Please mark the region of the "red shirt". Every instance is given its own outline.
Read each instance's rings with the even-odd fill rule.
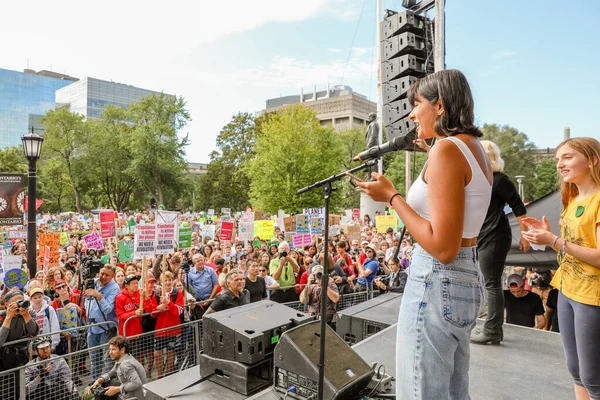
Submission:
[[[134,294],[132,294],[125,289],[116,298],[116,312],[119,323],[119,334],[123,336],[130,337],[143,333],[142,325],[141,324],[142,318],[140,317],[132,318],[127,324],[125,333],[124,331],[124,324],[130,317],[135,316],[136,312],[139,308],[140,300],[140,290]],[[151,303],[150,299],[144,300],[144,308],[146,312],[151,312]]]
[[[184,305],[183,292],[179,291],[178,292],[175,302],[172,301],[171,292],[166,293],[171,301],[169,302],[167,311],[159,312],[151,315],[157,319],[156,326],[156,331],[166,328],[177,326],[181,324],[180,315],[184,309]],[[181,327],[176,328],[155,333],[155,337],[167,337],[178,336],[181,332]],[[151,299],[151,306],[149,311],[153,312],[158,311],[157,308],[159,303],[155,294]]]

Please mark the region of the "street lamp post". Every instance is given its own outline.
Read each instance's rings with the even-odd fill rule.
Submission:
[[[42,144],[44,138],[36,134],[31,126],[31,132],[21,137],[26,160],[29,160],[28,177],[28,199],[27,206],[28,210],[27,215],[28,222],[27,233],[27,263],[30,279],[34,278],[37,271],[36,252],[37,237],[36,214],[36,191],[37,179],[36,175],[37,167],[37,162],[40,156]]]

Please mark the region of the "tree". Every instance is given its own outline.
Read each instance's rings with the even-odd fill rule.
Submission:
[[[559,187],[560,183],[556,168],[556,165],[554,160],[550,158],[544,158],[536,167],[535,173],[536,177],[534,186],[535,192],[535,199],[538,199],[553,191]]]
[[[503,126],[485,124],[482,129],[484,134],[483,139],[492,141],[500,148],[502,157],[505,162],[504,172],[513,182],[517,186],[515,176],[520,175],[526,176],[523,180],[525,196],[524,202],[533,200],[535,191],[534,183],[536,178],[535,175],[536,166],[535,161],[535,145],[529,141],[528,136],[514,128],[505,125]]]
[[[394,153],[393,152],[389,165],[385,171],[386,176],[394,185],[397,191],[400,192],[406,199],[406,157],[407,151],[399,151]],[[427,159],[427,154],[422,152],[410,152],[411,156],[410,172],[411,178],[411,182],[418,178],[419,175],[422,170]]]
[[[53,157],[44,160],[39,170],[39,190],[38,197],[44,200],[43,206],[45,211],[59,213],[63,211],[67,211],[72,210],[75,204],[75,199],[72,185],[65,165],[59,157]]]
[[[8,173],[27,173],[28,168],[27,163],[25,159],[23,149],[17,146],[0,149],[0,171]]]
[[[75,198],[75,206],[78,213],[82,212],[80,186],[85,172],[85,168],[79,168],[80,159],[82,154],[85,154],[85,145],[88,131],[87,126],[84,121],[84,116],[76,113],[71,112],[65,108],[60,108],[56,110],[50,110],[42,119],[45,128],[43,148],[46,150],[47,158],[57,157],[65,167],[68,176],[70,180]]]
[[[216,139],[216,144],[220,151],[213,151],[210,155],[211,161],[207,168],[207,173],[200,178],[200,209],[228,207],[239,210],[245,208],[249,201],[249,179],[244,168],[248,161],[253,157],[256,138],[254,119],[249,113],[238,113],[232,117],[231,121],[223,127]]]
[[[187,163],[184,158],[185,148],[189,143],[187,135],[181,139],[177,134],[190,120],[190,116],[183,98],[176,98],[162,94],[153,94],[128,107],[127,118],[133,125],[128,142],[128,146],[131,153],[131,163],[126,172],[143,186],[149,196],[155,199],[159,205],[165,205],[169,202],[174,204],[182,190],[184,182],[184,175],[188,168]]]
[[[342,143],[342,168],[348,170],[359,165],[359,162],[354,162],[351,160],[365,148],[365,127],[353,127],[353,128],[341,131],[338,134]],[[349,179],[336,184],[338,191],[334,196],[339,199],[339,205],[344,209],[357,208],[360,204],[360,192],[352,185]],[[353,174],[361,178],[366,178],[366,172],[362,171]]]
[[[247,173],[251,178],[250,191],[251,202],[254,208],[272,212],[283,209],[289,212],[299,212],[306,207],[323,207],[322,191],[315,190],[297,196],[296,190],[339,171],[342,164],[342,144],[339,136],[332,127],[321,126],[316,117],[316,112],[303,105],[294,105],[273,114],[268,121],[262,124],[257,136],[254,158],[248,162]]]

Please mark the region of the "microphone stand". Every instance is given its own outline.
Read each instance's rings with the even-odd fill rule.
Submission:
[[[344,172],[334,175],[298,190],[297,193],[299,195],[317,188],[322,188],[325,205],[324,252],[324,272],[321,281],[321,309],[320,314],[321,318],[320,333],[320,354],[319,363],[318,400],[323,400],[324,389],[325,355],[326,337],[327,323],[326,319],[327,311],[327,292],[329,276],[328,273],[329,253],[328,249],[329,231],[329,210],[331,193],[333,192],[332,183],[340,180],[347,176],[346,172],[354,173],[371,167],[377,164],[378,158],[368,161],[361,165]]]

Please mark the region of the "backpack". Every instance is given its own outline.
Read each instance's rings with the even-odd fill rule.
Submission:
[[[177,299],[178,295],[178,290],[175,288],[173,288],[171,292],[171,302],[175,303]],[[184,311],[179,314],[180,322],[182,325],[185,321]],[[159,294],[156,294],[156,300],[157,304],[160,304],[160,298]]]

